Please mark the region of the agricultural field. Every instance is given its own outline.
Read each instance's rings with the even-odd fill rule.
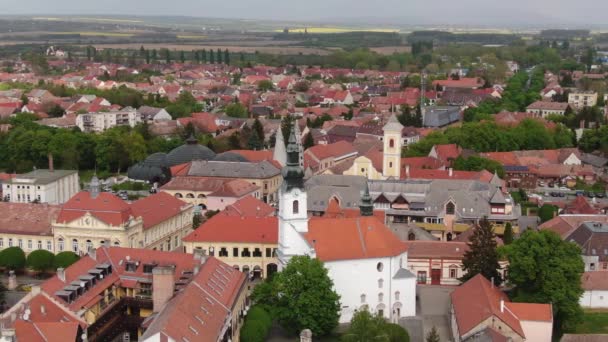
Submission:
[[[305,33],[305,32],[313,34],[328,33],[338,33],[361,32],[379,32],[388,33],[399,32],[399,29],[395,29],[371,28],[373,29],[365,28],[351,28],[329,27],[307,27],[305,28],[289,28],[289,33]],[[281,32],[284,30],[275,30],[275,32]]]

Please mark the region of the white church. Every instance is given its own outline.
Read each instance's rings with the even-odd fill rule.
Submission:
[[[363,194],[358,217],[341,218],[307,217],[307,195],[304,189],[304,171],[300,164],[300,153],[297,143],[296,136],[292,130],[287,149],[286,165],[283,169],[283,184],[279,194],[279,210],[278,214],[279,230],[279,269],[283,268],[293,256],[308,255],[323,261],[334,284],[336,292],[340,295],[341,308],[340,323],[349,323],[356,310],[367,309],[373,313],[379,313],[391,322],[397,322],[400,317],[414,316],[416,312],[416,278],[408,269],[408,255],[406,245],[395,236],[380,220],[373,216],[373,205],[367,189]]]

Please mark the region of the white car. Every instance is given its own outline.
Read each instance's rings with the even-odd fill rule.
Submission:
[[[570,191],[570,189],[566,187],[560,187],[559,190],[564,191]]]

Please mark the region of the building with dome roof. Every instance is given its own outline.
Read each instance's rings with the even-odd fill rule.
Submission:
[[[149,156],[143,161],[136,164],[129,168],[128,175],[129,179],[144,181],[153,184],[153,183],[164,184],[168,182],[171,178],[171,174],[170,167],[187,163],[196,160],[213,160],[217,156],[212,150],[205,146],[198,144],[198,142],[194,137],[190,137],[185,144],[174,149],[168,153],[155,153]],[[218,155],[229,161],[243,161],[243,157],[239,156],[234,153],[230,154],[228,152]]]
[[[249,162],[249,160],[240,154],[233,152],[229,151],[216,155],[213,161],[217,161],[236,162]]]
[[[196,160],[213,160],[216,155],[212,150],[205,146],[198,144],[198,141],[194,137],[190,137],[185,144],[174,149],[167,154],[166,159],[166,166],[169,167],[186,163]]]

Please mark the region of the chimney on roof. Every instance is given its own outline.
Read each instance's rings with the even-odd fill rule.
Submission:
[[[51,153],[48,153],[48,163],[49,171],[52,172],[54,171],[54,167],[53,156]]]
[[[449,178],[450,177],[454,176],[453,175],[453,168],[449,168],[448,171]]]
[[[63,282],[67,281],[66,280],[65,275],[65,269],[63,268],[57,268],[57,277]]]
[[[501,299],[500,302],[500,309],[501,313],[504,313],[505,305],[505,303],[503,299]]]
[[[175,289],[175,282],[174,278],[175,272],[175,268],[171,266],[161,266],[153,268],[152,272],[153,274],[152,285],[153,312],[158,313],[171,298],[173,297]]]
[[[41,303],[40,307],[40,311],[42,315],[46,315],[46,309],[43,303],[42,305]]]

